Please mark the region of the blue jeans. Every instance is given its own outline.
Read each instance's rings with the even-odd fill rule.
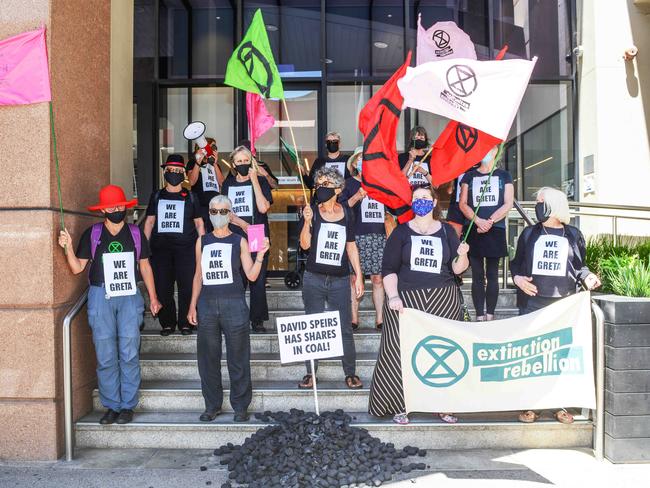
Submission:
[[[340,315],[342,340],[344,355],[341,359],[345,376],[356,374],[356,354],[355,345],[351,323],[351,300],[349,275],[340,277],[304,271],[302,296],[306,314],[323,313],[326,309],[326,302],[329,310],[338,310]],[[311,373],[310,362],[306,362],[307,372]],[[319,362],[314,361],[316,370]]]
[[[87,306],[89,323],[92,331],[97,361],[97,372],[99,396],[103,406],[116,411],[127,409],[134,409],[138,402],[138,391],[140,384],[140,368],[139,357],[140,335],[139,327],[143,319],[144,301],[139,291],[135,295],[107,298],[104,286],[90,286]]]
[[[222,342],[222,332],[225,337],[227,366],[230,380],[230,402],[234,412],[245,412],[252,401],[252,385],[250,365],[250,341],[249,310],[243,294],[239,297],[226,297],[201,293],[197,305],[198,325],[197,348],[197,359],[202,391],[206,410],[213,412],[221,409],[223,398],[223,388],[221,372]]]

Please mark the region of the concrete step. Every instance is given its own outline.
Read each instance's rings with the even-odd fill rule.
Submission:
[[[430,414],[413,415],[409,425],[397,425],[389,418],[377,419],[364,412],[351,413],[354,425],[368,429],[370,433],[386,442],[393,442],[398,448],[410,444],[426,449],[494,449],[503,448],[514,449],[575,448],[591,446],[593,428],[590,421],[579,417],[574,424],[568,426],[548,420],[541,420],[532,424],[522,424],[516,421],[516,413],[474,414],[459,415],[460,422],[453,425],[443,423],[437,417]],[[231,415],[223,414],[210,424],[198,421],[199,412],[177,412],[137,413],[131,424],[102,426],[97,423],[103,412],[94,411],[77,422],[75,427],[76,447],[81,448],[114,448],[213,449],[225,443],[241,444],[244,440],[265,425],[253,418],[246,423],[234,424]]]
[[[159,412],[190,411],[201,412],[205,407],[199,381],[148,381],[141,384],[139,405],[135,409],[141,412]],[[313,391],[297,389],[298,378],[294,381],[258,381],[254,382],[253,398],[250,407],[250,411],[287,411],[292,408],[310,410],[314,408]],[[318,394],[320,409],[325,410],[334,410],[340,408],[346,411],[365,411],[368,406],[369,380],[363,389],[353,390],[347,388],[342,377],[337,381],[323,381],[318,383]],[[226,370],[224,372],[224,402],[222,408],[224,412],[233,412],[229,398],[230,393]],[[93,396],[95,410],[103,410],[96,389]]]
[[[196,354],[176,353],[174,354],[141,354],[140,358],[142,381],[167,380],[199,380]],[[283,380],[298,382],[306,373],[305,365],[301,363],[282,365],[278,353],[257,353],[251,355],[251,373],[254,384],[261,380]],[[323,381],[343,381],[344,375],[340,360],[335,359],[319,360],[318,378]],[[357,353],[357,374],[366,384],[370,381],[375,365],[377,353]],[[225,358],[222,358],[222,371],[227,372],[227,367]]]
[[[166,337],[161,336],[157,331],[145,330],[141,336],[141,354],[166,354],[185,353],[196,354],[196,333],[186,336],[176,333]],[[379,349],[381,333],[373,328],[365,328],[355,331],[355,344],[357,353],[376,353]],[[250,337],[251,345],[251,353],[279,353],[278,337],[276,333],[267,333],[263,334],[251,333]],[[225,339],[222,343],[222,350],[225,355],[226,349]]]

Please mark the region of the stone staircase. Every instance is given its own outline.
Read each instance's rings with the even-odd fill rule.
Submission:
[[[148,314],[145,319],[141,350],[142,382],[139,403],[133,423],[126,425],[100,426],[98,421],[103,412],[95,390],[93,396],[95,410],[78,421],[75,426],[76,446],[88,448],[159,448],[180,449],[195,448],[210,449],[227,442],[240,443],[263,425],[252,416],[248,423],[235,424],[232,420],[226,364],[222,361],[225,392],[223,412],[213,423],[202,423],[197,419],[204,406],[200,388],[196,357],[196,335],[160,337],[158,323]],[[381,335],[374,327],[374,313],[368,289],[360,306],[360,328],[355,334],[357,353],[357,371],[365,386],[360,390],[350,390],[344,385],[340,360],[322,360],[319,365],[319,398],[321,411],[341,408],[352,415],[355,425],[366,428],[373,434],[398,446],[410,443],[426,449],[523,448],[550,448],[589,447],[592,441],[592,422],[579,414],[574,425],[566,426],[547,419],[528,425],[517,422],[515,413],[461,414],[459,424],[448,425],[431,415],[415,415],[408,426],[395,425],[390,418],[376,419],[367,414],[368,393]],[[305,373],[304,364],[281,365],[278,350],[277,333],[251,334],[253,398],[250,408],[251,414],[267,410],[275,411],[293,408],[313,410],[313,393],[297,389],[297,383]],[[273,286],[267,291],[271,320],[266,324],[267,330],[275,330],[275,317],[304,314],[300,291],[287,291],[279,280],[271,280]],[[505,290],[500,294],[497,311],[498,319],[516,315],[514,290]],[[466,303],[471,304],[469,290],[464,290]]]

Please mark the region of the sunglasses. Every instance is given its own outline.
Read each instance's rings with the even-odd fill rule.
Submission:
[[[230,209],[216,209],[213,208],[209,209],[209,214],[212,215],[227,215],[230,213]]]

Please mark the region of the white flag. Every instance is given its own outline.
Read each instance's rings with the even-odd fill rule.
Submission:
[[[450,59],[425,63],[414,68],[408,68],[406,74],[397,83],[404,100],[403,108],[410,107],[440,115],[477,129],[503,140],[507,139],[510,128],[518,109],[537,59],[535,56],[532,61],[517,59],[493,61],[479,61],[467,59]]]
[[[460,58],[477,59],[474,45],[469,35],[462,30],[452,21],[437,22],[430,28],[425,30],[421,23],[421,14],[418,18],[417,48],[416,57],[416,66],[431,61],[438,61],[444,59]]]

